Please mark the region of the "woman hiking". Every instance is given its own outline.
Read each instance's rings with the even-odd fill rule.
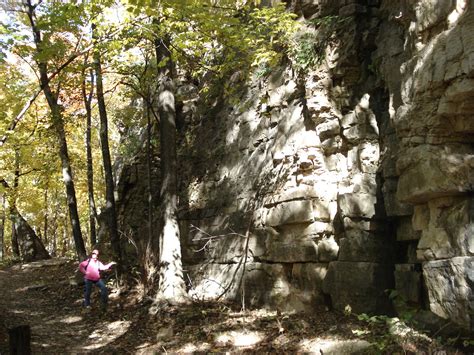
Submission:
[[[106,312],[108,300],[108,293],[107,288],[105,284],[100,275],[100,271],[108,270],[112,266],[116,264],[116,262],[111,262],[105,265],[98,260],[99,251],[95,249],[91,252],[91,257],[85,260],[79,264],[79,270],[84,276],[85,285],[84,298],[84,302],[83,304],[86,310],[90,310],[90,298],[92,290],[92,286],[95,285],[100,288],[101,304],[101,309]]]

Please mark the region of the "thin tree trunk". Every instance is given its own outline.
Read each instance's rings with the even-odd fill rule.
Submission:
[[[15,217],[17,194],[19,183],[20,168],[19,165],[19,152],[17,148],[15,151],[15,167],[13,189],[10,194],[9,203],[9,212],[11,223],[11,237],[12,251],[14,256],[20,258],[20,250],[18,240],[18,233],[17,233]]]
[[[2,261],[4,257],[4,241],[5,227],[6,215],[5,211],[6,207],[5,202],[5,196],[2,192],[2,194],[0,194],[0,209],[1,207],[0,214],[0,261]]]
[[[93,92],[94,75],[91,69],[90,75],[91,81],[89,94],[86,93],[86,84],[85,73],[83,73],[82,92],[86,114],[86,143],[87,165],[87,180],[88,190],[89,212],[90,242],[92,249],[97,242],[96,226],[97,214],[94,196],[93,167],[92,148],[91,143],[92,109],[91,105]]]
[[[153,227],[152,223],[153,219],[152,180],[151,170],[152,172],[151,131],[151,125],[149,104],[150,100],[147,100],[146,105],[147,127],[146,155],[147,157],[147,173],[148,207],[148,229],[147,237],[141,245],[145,246],[139,251],[141,257],[142,271],[141,269],[145,293],[148,293],[156,284],[157,269],[156,266],[159,256],[158,246],[159,242],[153,238]]]
[[[48,220],[48,188],[46,188],[44,194],[44,214],[43,233],[43,242],[46,247],[48,244],[48,225],[49,221]]]
[[[181,255],[180,232],[177,217],[177,163],[176,140],[176,116],[175,107],[174,84],[172,77],[173,65],[168,47],[163,39],[155,40],[155,46],[157,62],[166,64],[159,68],[159,74],[160,86],[158,100],[158,105],[160,120],[161,186],[160,195],[161,203],[162,229],[160,235],[160,243],[159,247],[160,259],[159,285],[155,303],[167,302],[174,304],[188,301],[183,275]]]
[[[152,224],[153,218],[153,205],[152,182],[152,162],[151,139],[151,128],[150,111],[147,104],[146,116],[147,114],[147,139],[146,143],[147,159],[147,165],[148,199],[148,240],[150,244],[153,239],[153,228]]]
[[[68,239],[68,232],[67,234],[68,228],[68,220],[66,216],[65,215],[64,221],[64,225],[63,234],[61,242],[62,246],[61,244],[62,249],[61,252],[61,256],[63,256],[65,255],[67,251]]]
[[[56,256],[57,256],[57,243],[58,235],[57,237],[58,229],[58,212],[56,208],[55,211],[53,221],[53,228],[52,228],[54,232],[53,231],[52,242],[52,251],[51,255]]]
[[[64,122],[60,105],[58,103],[57,94],[53,93],[49,84],[47,62],[37,58],[37,63],[39,70],[41,87],[51,110],[52,123],[57,135],[59,143],[59,153],[61,161],[64,182],[65,184],[68,208],[71,225],[77,256],[79,260],[84,260],[87,256],[82,235],[77,207],[77,202],[73,178],[72,170],[68,153]],[[35,6],[31,4],[31,0],[26,0],[26,7],[27,13],[32,30],[37,53],[43,55],[41,33],[36,25]]]
[[[119,239],[114,192],[114,183],[112,167],[109,147],[108,134],[108,121],[103,89],[101,62],[100,52],[96,48],[94,51],[94,66],[96,77],[96,89],[100,121],[100,138],[105,178],[106,192],[106,215],[110,238],[115,260],[121,265],[121,256],[120,237]],[[93,39],[95,35],[95,24],[92,25]]]
[[[19,258],[20,256],[20,251],[18,242],[17,233],[15,225],[15,218],[14,209],[10,208],[9,215],[10,215],[11,227],[11,238],[12,252],[14,256],[15,257]]]

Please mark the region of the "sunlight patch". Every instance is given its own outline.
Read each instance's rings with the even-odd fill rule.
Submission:
[[[146,342],[140,345],[135,348],[136,350],[143,349],[150,347],[152,344],[150,342]]]
[[[70,324],[74,323],[79,322],[84,318],[80,316],[69,316],[67,317],[66,317],[59,322],[63,323]]]
[[[299,351],[304,352],[327,354],[343,354],[362,353],[370,348],[373,345],[364,340],[351,340],[329,339],[316,338],[314,339],[308,339],[302,340],[299,344]]]
[[[24,314],[25,312],[26,311],[15,309],[14,310],[13,308],[12,313],[17,314]]]
[[[89,335],[89,339],[94,343],[84,347],[85,350],[90,350],[97,349],[106,345],[110,343],[127,332],[130,326],[131,322],[129,321],[116,321],[106,325],[104,328],[103,326],[99,329],[97,329]]]
[[[203,343],[199,344],[187,343],[180,348],[175,351],[178,353],[189,353],[200,352],[204,352],[208,351],[211,347],[209,343]]]
[[[216,336],[216,345],[221,346],[232,345],[238,347],[246,347],[255,345],[262,341],[264,337],[261,332],[248,331],[242,330],[244,331],[239,331],[223,332]]]

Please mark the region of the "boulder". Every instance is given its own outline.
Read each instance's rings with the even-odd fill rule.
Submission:
[[[415,148],[407,149],[397,162],[397,169],[399,170],[400,176],[398,183],[397,195],[400,201],[418,204],[423,203],[429,200],[451,195],[458,195],[462,192],[469,191],[474,181],[474,175],[470,166],[467,156],[472,154],[472,150],[465,146],[452,146],[436,147],[429,145],[420,145]]]
[[[322,290],[323,282],[327,272],[327,264],[315,263],[294,263],[292,271],[292,278],[291,283],[294,290],[291,295],[293,299],[298,300],[298,302],[294,301],[289,303],[295,304],[299,304],[303,306],[300,310],[306,310],[324,306],[324,296]]]
[[[474,332],[474,256],[467,256],[465,257],[455,257],[450,259],[444,260],[431,261],[423,263],[423,276],[427,291],[429,305],[429,309],[438,316],[445,319],[449,319],[466,330]]]
[[[370,313],[372,314],[389,311],[391,307],[389,299],[385,290],[394,288],[393,266],[385,264],[372,263],[366,262],[348,262],[336,261],[330,263],[326,277],[323,284],[323,291],[329,294],[331,298],[333,307],[338,310],[343,311],[348,305],[354,313]]]
[[[457,256],[462,256],[473,255],[474,244],[473,239],[474,225],[472,222],[471,201],[467,198],[459,197],[457,198],[441,198],[432,200],[428,203],[429,211],[429,223],[423,230],[418,245],[417,255],[419,260],[430,260],[451,258]]]

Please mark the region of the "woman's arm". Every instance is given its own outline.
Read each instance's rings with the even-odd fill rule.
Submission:
[[[117,263],[115,262],[111,262],[105,265],[100,262],[99,263],[99,270],[102,270],[100,271],[111,269],[109,268]]]

